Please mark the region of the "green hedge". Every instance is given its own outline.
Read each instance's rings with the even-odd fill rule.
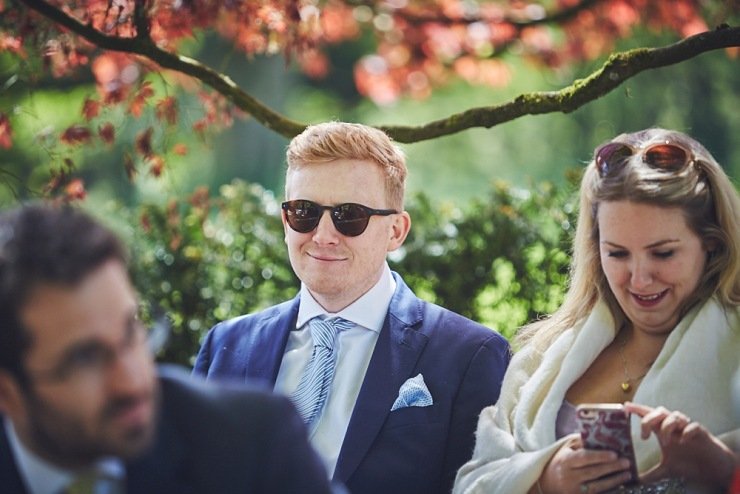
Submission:
[[[199,189],[187,199],[162,205],[144,205],[135,210],[118,208],[117,212],[129,226],[127,240],[131,246],[133,278],[148,311],[166,310],[173,325],[168,345],[159,353],[159,360],[191,364],[202,337],[211,326],[224,319],[258,310],[295,296],[299,283],[289,264],[279,213],[279,203],[269,191],[237,180],[211,196],[206,189]],[[549,184],[534,185],[531,190],[520,190],[499,182],[492,186],[490,195],[460,209],[448,203],[436,203],[423,194],[412,197],[406,206],[412,217],[412,231],[403,248],[389,256],[391,268],[399,272],[419,296],[472,318],[510,337],[520,325],[552,310],[561,302],[565,287],[569,260],[568,247],[575,219],[573,187],[559,191]]]

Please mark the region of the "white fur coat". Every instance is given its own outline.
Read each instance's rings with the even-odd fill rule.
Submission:
[[[533,486],[550,459],[567,438],[556,441],[555,432],[556,418],[567,391],[615,336],[614,322],[605,304],[599,304],[584,322],[565,332],[542,354],[526,347],[515,355],[506,374],[498,403],[483,410],[479,419],[474,457],[459,470],[453,491],[457,494],[505,493],[510,494],[525,493]],[[637,389],[632,401],[650,406],[662,405],[671,410],[679,410],[706,427],[736,451],[740,451],[740,422],[732,411],[731,389],[732,376],[740,367],[740,308],[725,309],[712,299],[690,312],[671,333],[659,355]],[[639,472],[646,471],[660,461],[660,448],[654,436],[645,441],[640,439],[638,420],[632,419],[632,434]],[[702,492],[690,486],[690,492]]]

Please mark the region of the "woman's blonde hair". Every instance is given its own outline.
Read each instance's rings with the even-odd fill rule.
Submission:
[[[515,339],[515,345],[532,344],[541,350],[547,348],[557,336],[587,316],[601,298],[607,303],[618,328],[626,318],[609,287],[600,262],[597,214],[600,202],[625,200],[663,207],[676,207],[682,210],[688,226],[703,242],[708,252],[707,265],[696,290],[684,303],[681,312],[682,316],[693,306],[714,296],[725,306],[740,306],[740,196],[731,181],[711,155],[701,144],[683,133],[657,128],[621,135],[598,149],[613,143],[627,144],[635,152],[602,178],[594,158],[587,166],[581,182],[579,215],[573,245],[569,287],[562,306],[548,318],[529,324],[521,329]],[[676,172],[655,168],[643,161],[643,151],[654,144],[675,144],[689,152],[689,164]]]
[[[385,133],[375,128],[359,124],[339,122],[327,122],[309,126],[291,141],[287,150],[286,198],[289,197],[288,187],[290,174],[300,167],[329,162],[340,159],[369,161],[379,165],[385,178],[385,192],[389,207],[403,211],[405,182],[407,175],[407,170],[404,154]]]

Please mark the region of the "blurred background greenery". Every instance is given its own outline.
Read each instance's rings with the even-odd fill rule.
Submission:
[[[572,113],[525,117],[487,130],[475,129],[444,138],[403,146],[409,161],[408,207],[414,220],[412,234],[403,249],[391,257],[391,264],[421,296],[451,308],[511,336],[518,326],[557,307],[566,283],[569,243],[575,212],[575,184],[594,147],[617,134],[659,125],[687,132],[705,144],[734,180],[740,177],[740,72],[736,58],[720,50],[665,68],[641,73],[608,95]],[[131,181],[123,166],[126,142],[154,121],[153,114],[134,119],[117,108],[102,111],[121,137],[113,145],[55,146],[51,137],[80,118],[80,107],[94,84],[92,80],[37,80],[32,88],[15,77],[20,64],[36,63],[0,54],[0,109],[14,115],[14,147],[0,154],[0,203],[2,207],[38,196],[48,178],[49,166],[72,159],[89,193],[82,205],[119,231],[131,246],[133,275],[144,300],[168,311],[173,323],[173,337],[160,358],[189,364],[205,331],[219,320],[262,308],[293,296],[299,287],[287,260],[279,214],[287,140],[244,118],[223,131],[195,134],[190,127],[199,118],[200,105],[191,93],[184,93],[159,76],[149,76],[157,91],[175,94],[182,105],[177,129],[155,129],[154,140],[170,150],[175,142],[187,145],[187,155],[167,154],[164,174],[156,179],[143,170]],[[186,51],[231,76],[238,84],[288,116],[307,123],[333,119],[374,124],[419,124],[471,107],[503,103],[524,92],[556,90],[595,70],[604,60],[573,66],[561,73],[545,72],[507,54],[513,81],[505,88],[475,87],[456,81],[424,100],[406,100],[381,108],[358,96],[352,83],[352,67],[361,50],[347,42],[330,50],[334,74],[325,81],[313,81],[286,67],[282,57],[247,60],[218,38],[206,36],[190,43]],[[615,46],[618,50],[669,43],[658,35],[641,32]]]

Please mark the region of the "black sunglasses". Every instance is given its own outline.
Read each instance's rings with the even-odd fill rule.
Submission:
[[[637,150],[628,144],[612,142],[604,145],[597,149],[595,156],[596,165],[601,179],[612,174],[624,165],[629,157],[633,156],[636,152],[642,151],[642,161],[652,168],[675,172],[681,170],[694,161],[692,153],[683,147],[672,143],[659,143],[651,145],[644,150]]]
[[[330,210],[332,221],[337,231],[343,235],[351,237],[360,235],[366,230],[371,216],[376,215],[387,216],[399,212],[393,209],[374,209],[357,203],[346,203],[335,206],[324,206],[312,201],[299,199],[283,202],[282,206],[288,225],[298,233],[307,233],[316,229],[325,210]]]

